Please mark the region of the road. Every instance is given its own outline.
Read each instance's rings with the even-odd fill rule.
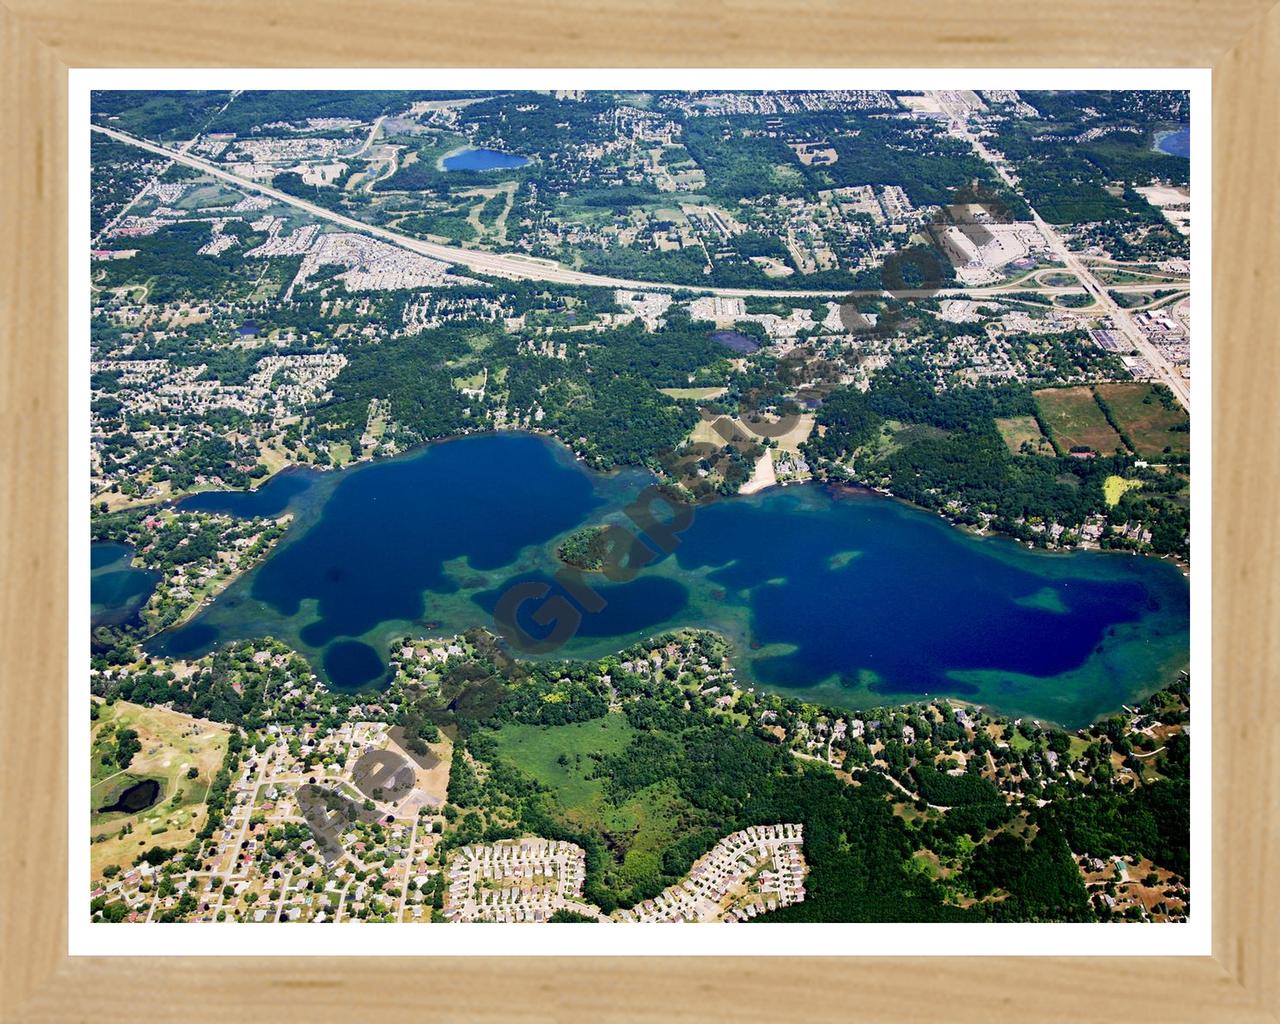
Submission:
[[[1177,369],[1137,326],[1128,311],[1120,307],[1082,259],[1071,251],[1058,231],[1040,216],[1014,182],[1012,173],[1002,163],[1000,157],[986,146],[978,136],[969,130],[966,112],[949,103],[944,92],[931,92],[931,96],[936,100],[960,135],[966,139],[981,159],[989,163],[1005,184],[1023,198],[1037,227],[1043,235],[1054,253],[1078,279],[1086,290],[1105,311],[1118,330],[1147,362],[1159,380],[1167,386],[1185,409],[1190,412],[1190,386]]]
[[[362,156],[368,149],[372,143],[383,123],[385,119],[386,115],[382,115],[375,120],[367,137],[359,149],[348,155],[344,155],[342,159],[354,159]]]
[[[148,193],[149,189],[166,173],[173,162],[175,154],[166,152],[170,162],[165,164],[144,183],[140,189],[93,238],[91,245],[96,247],[100,239],[113,227],[126,216],[135,204]],[[211,123],[224,111],[239,94],[238,90],[232,93],[225,104],[207,119],[203,127],[179,147],[178,153],[186,153],[198,140]]]
[[[94,125],[92,130],[167,158],[229,183],[239,190],[256,192],[354,232],[365,234],[424,256],[490,276],[582,286],[641,291],[687,292],[725,297],[806,298],[837,298],[847,296],[876,296],[902,298],[941,297],[974,298],[999,295],[1004,288],[949,288],[929,291],[909,290],[894,291],[833,289],[793,290],[699,286],[625,279],[577,271],[550,260],[515,254],[490,253],[416,239],[387,228],[372,225],[260,183],[250,181],[189,153],[175,151],[115,129]],[[1053,294],[1057,290],[1024,286],[1013,289]],[[1131,290],[1154,290],[1160,285],[1130,285]],[[1079,291],[1068,287],[1063,292]]]
[[[405,876],[402,882],[396,913],[396,922],[403,921],[407,903],[407,895],[413,863],[414,846],[418,827],[418,820],[415,815],[413,822],[405,856],[401,863],[404,868]]]
[[[1082,283],[1085,289],[1106,312],[1117,328],[1154,371],[1159,380],[1169,388],[1182,406],[1190,413],[1190,383],[1137,326],[1128,310],[1122,308],[1103,285],[1099,283],[1085,262],[1069,250],[1059,234],[1032,209],[1033,219],[1048,240],[1052,249]]]

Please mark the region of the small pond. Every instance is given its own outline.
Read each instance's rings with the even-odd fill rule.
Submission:
[[[143,779],[122,791],[112,803],[99,808],[98,813],[111,813],[120,812],[130,814],[135,814],[152,806],[159,800],[161,793],[160,783],[154,779]]]

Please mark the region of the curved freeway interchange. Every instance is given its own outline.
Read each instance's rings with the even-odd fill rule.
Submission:
[[[1071,251],[1058,231],[1044,220],[1018,188],[1016,180],[997,154],[987,147],[979,136],[969,130],[965,113],[948,101],[947,92],[935,91],[930,93],[951,122],[957,134],[969,143],[977,156],[989,164],[1002,181],[1021,196],[1031,213],[1032,219],[1054,253],[1080,281],[1085,290],[1108,315],[1118,330],[1143,357],[1162,383],[1168,387],[1182,406],[1190,412],[1190,385],[1163,354],[1136,325],[1129,312],[1117,303],[1083,260]]]

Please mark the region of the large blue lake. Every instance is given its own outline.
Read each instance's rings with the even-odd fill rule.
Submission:
[[[581,627],[554,655],[598,657],[673,626],[693,625],[719,629],[735,643],[740,671],[746,682],[851,709],[942,693],[1068,725],[1082,724],[1160,685],[1188,664],[1188,584],[1179,569],[1159,560],[1095,553],[1045,554],[1000,538],[977,538],[890,498],[807,485],[700,506],[673,550],[624,584],[589,578],[604,607],[582,614]],[[382,684],[390,643],[403,635],[448,635],[476,625],[493,628],[497,600],[516,582],[545,581],[557,595],[555,545],[583,523],[628,523],[621,509],[652,481],[639,470],[606,476],[587,471],[560,444],[532,435],[499,433],[432,444],[410,455],[339,472],[287,470],[253,493],[199,493],[182,506],[245,515],[296,513],[290,533],[259,568],[237,581],[193,621],[150,642],[152,653],[191,657],[233,639],[271,635],[295,644],[334,687],[352,689]],[[538,635],[532,616],[543,601],[530,601],[517,620]]]
[[[445,170],[459,170],[482,171],[517,168],[527,165],[530,161],[525,157],[485,148],[468,148],[444,158],[442,164]]]

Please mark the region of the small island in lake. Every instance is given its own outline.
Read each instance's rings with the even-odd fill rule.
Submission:
[[[609,527],[602,525],[584,527],[575,531],[563,540],[557,548],[557,557],[568,566],[585,571],[597,572],[602,570],[609,551],[607,540]]]

